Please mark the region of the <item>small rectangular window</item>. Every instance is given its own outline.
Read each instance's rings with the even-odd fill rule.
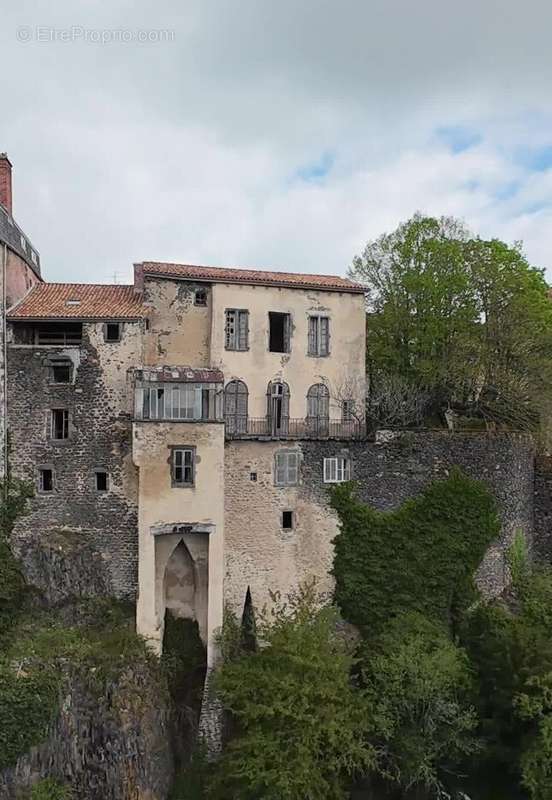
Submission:
[[[352,399],[346,399],[342,401],[342,422],[349,422],[353,420],[355,416],[355,401]]]
[[[121,323],[107,323],[105,326],[105,338],[104,336],[106,342],[116,342],[120,341],[121,335]]]
[[[298,481],[299,465],[299,452],[291,450],[283,450],[275,453],[275,466],[274,481],[276,486],[292,486],[297,485]]]
[[[236,309],[226,309],[225,344],[225,348],[228,350],[244,351],[248,349],[248,340],[249,324],[248,320],[249,314],[248,310]]]
[[[207,290],[204,288],[200,288],[195,290],[194,297],[194,306],[207,307]]]
[[[341,483],[350,480],[350,459],[343,457],[333,457],[331,458],[324,458],[323,467],[323,479],[325,483]]]
[[[39,470],[39,492],[52,492],[54,487],[53,474],[53,470],[50,468],[43,468]]]
[[[269,352],[287,353],[290,352],[290,314],[277,312],[269,312]]]
[[[329,356],[329,340],[330,336],[329,325],[329,317],[325,316],[310,316],[308,322],[308,354],[321,357]]]
[[[195,448],[174,448],[172,451],[172,461],[171,465],[172,475],[172,486],[194,486],[195,473]]]
[[[290,530],[294,528],[293,521],[293,512],[288,510],[282,512],[282,528],[285,530]]]
[[[64,358],[65,359],[52,359],[50,362],[50,370],[51,382],[57,384],[68,384],[72,382],[73,368],[72,360]]]
[[[50,430],[50,438],[57,440],[67,439],[69,434],[69,413],[67,409],[51,409]]]
[[[108,489],[108,475],[106,471],[100,470],[95,471],[95,485],[96,491],[101,492],[106,492]]]

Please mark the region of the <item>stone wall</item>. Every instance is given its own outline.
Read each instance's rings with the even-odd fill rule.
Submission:
[[[70,786],[78,800],[166,800],[173,778],[174,766],[171,745],[171,709],[166,688],[161,685],[157,671],[149,663],[136,663],[131,667],[126,668],[122,675],[100,691],[93,683],[93,678],[66,664],[61,709],[46,740],[18,759],[14,766],[0,773],[0,800],[19,800],[27,796],[32,785],[42,778],[50,777]]]
[[[38,581],[48,594],[47,575],[40,581],[36,565],[49,560],[53,549],[58,548],[60,559],[67,558],[66,566],[58,564],[57,571],[73,577],[60,583],[57,600],[63,603],[62,586],[73,592],[80,586],[93,593],[96,585],[99,593],[125,597],[134,597],[137,581],[138,542],[137,537],[137,474],[131,458],[131,417],[132,399],[126,371],[141,360],[141,323],[124,323],[121,342],[104,343],[102,322],[83,325],[82,346],[64,348],[10,344],[8,352],[8,386],[11,463],[14,475],[30,481],[37,487],[38,469],[42,466],[54,469],[54,492],[35,494],[29,514],[18,521],[13,538],[15,553],[22,556],[28,579]],[[51,384],[48,372],[48,358],[54,355],[70,356],[75,366],[75,381],[70,384]],[[68,408],[70,435],[67,440],[53,441],[47,436],[48,415],[51,408]],[[95,469],[108,472],[108,492],[98,492],[95,488]],[[83,573],[80,583],[76,577],[75,564],[86,561],[95,567],[89,581]],[[103,563],[104,576],[100,578],[97,573]],[[33,553],[33,547],[43,551]]]
[[[453,466],[458,465],[470,476],[485,481],[495,496],[502,523],[501,537],[489,550],[480,570],[479,581],[482,590],[489,595],[500,593],[508,581],[504,554],[516,530],[523,530],[531,545],[533,530],[534,453],[532,439],[517,435],[477,435],[425,432],[401,434],[387,443],[320,441],[290,443],[258,442],[233,442],[228,444],[225,462],[226,509],[225,524],[225,597],[237,612],[242,605],[247,585],[251,586],[254,604],[258,607],[269,601],[269,589],[287,591],[301,581],[315,576],[322,591],[331,590],[331,579],[327,574],[333,560],[332,540],[338,532],[338,520],[327,504],[329,486],[323,482],[323,458],[344,454],[352,460],[353,478],[358,482],[361,499],[381,510],[393,509],[422,491],[432,480],[446,477]],[[274,486],[273,471],[274,452],[292,446],[302,452],[300,486],[282,488]],[[281,511],[285,509],[294,511],[297,522],[293,531],[282,531]],[[251,481],[251,472],[256,472],[257,480]]]
[[[535,461],[534,523],[535,537],[534,548],[536,557],[545,563],[552,564],[552,456],[539,456]]]

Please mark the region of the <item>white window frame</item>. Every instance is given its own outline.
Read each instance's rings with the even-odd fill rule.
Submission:
[[[288,449],[277,450],[274,456],[274,485],[283,487],[288,486],[297,486],[299,482],[300,454],[298,450]]]
[[[349,458],[345,456],[334,457],[324,458],[323,463],[323,479],[324,483],[342,483],[351,480],[351,462]]]
[[[196,454],[196,448],[192,446],[183,446],[171,447],[171,484],[173,488],[193,488],[195,484]],[[180,480],[177,479],[177,469],[182,471]],[[185,480],[186,470],[189,470],[189,480]]]

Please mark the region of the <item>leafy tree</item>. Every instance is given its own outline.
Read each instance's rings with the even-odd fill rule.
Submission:
[[[263,645],[256,651],[242,652],[236,658],[223,664],[216,678],[215,685],[224,707],[234,717],[236,728],[218,766],[212,788],[214,796],[239,800],[332,800],[346,797],[345,787],[353,774],[366,769],[375,761],[373,751],[365,742],[371,716],[361,696],[351,685],[350,676],[353,660],[348,646],[336,632],[337,614],[332,607],[320,606],[313,584],[303,587],[284,604],[276,597],[272,615],[262,615],[257,628],[258,641]]]
[[[456,469],[446,480],[433,482],[419,496],[404,503],[398,510],[382,513],[356,499],[353,484],[344,484],[333,489],[331,503],[340,517],[340,532],[334,541],[335,553],[333,572],[336,580],[335,599],[346,619],[361,628],[365,636],[373,637],[385,630],[389,620],[406,612],[416,610],[434,620],[454,625],[460,607],[473,596],[473,575],[490,543],[498,534],[500,527],[493,498],[483,483],[471,479]]]
[[[450,217],[434,218],[417,214],[394,231],[368,243],[361,255],[355,257],[350,272],[351,276],[365,283],[368,290],[368,370],[373,397],[381,393],[380,386],[392,379],[399,379],[409,388],[407,405],[418,406],[420,398],[427,398],[425,417],[440,415],[449,407],[492,421],[524,428],[534,427],[540,418],[548,413],[550,390],[552,386],[552,307],[543,273],[529,265],[518,245],[511,247],[496,239],[486,241],[472,236],[462,223]]]
[[[406,792],[415,789],[425,790],[429,796],[438,797],[446,790],[458,789],[460,780],[458,766],[464,758],[480,747],[475,735],[477,716],[469,701],[472,678],[466,653],[452,642],[446,629],[416,613],[410,613],[392,621],[384,634],[374,643],[364,647],[362,663],[363,684],[373,713],[375,736],[372,740],[378,755],[377,769],[380,774]]]

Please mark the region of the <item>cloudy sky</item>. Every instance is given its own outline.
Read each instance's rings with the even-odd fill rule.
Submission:
[[[3,0],[0,12],[0,149],[8,152],[14,165],[14,215],[41,253],[44,276],[54,281],[128,282],[133,261],[160,260],[343,274],[364,243],[416,212],[458,215],[481,235],[522,241],[533,264],[552,269],[552,4],[544,0],[464,0],[460,3],[426,0],[140,0]]]

